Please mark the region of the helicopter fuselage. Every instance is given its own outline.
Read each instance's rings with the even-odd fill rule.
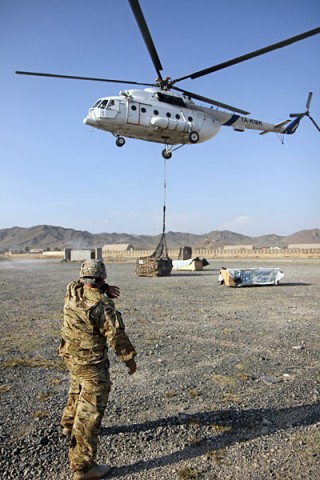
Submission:
[[[119,96],[100,98],[89,111],[88,116],[84,119],[84,123],[91,126],[111,133],[117,137],[121,136],[165,144],[175,145],[179,144],[194,143],[189,137],[191,132],[198,133],[197,142],[203,142],[208,140],[218,133],[221,125],[213,116],[206,114],[205,110],[211,110],[195,105],[193,101],[186,97],[155,89],[146,89],[144,90],[133,90],[121,91]]]
[[[88,116],[84,119],[84,123],[95,128],[112,133],[116,137],[125,137],[138,139],[170,145],[197,143],[205,142],[215,136],[222,126],[230,126],[236,131],[242,132],[248,129],[259,130],[263,133],[271,132],[288,133],[294,133],[286,130],[285,125],[290,121],[285,121],[275,125],[236,114],[195,104],[189,97],[158,89],[149,88],[142,90],[129,90],[121,91],[118,96],[105,97],[98,100],[89,111]]]

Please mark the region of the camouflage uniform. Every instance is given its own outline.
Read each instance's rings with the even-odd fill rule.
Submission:
[[[126,334],[121,315],[115,308],[113,301],[97,288],[86,287],[80,281],[70,283],[67,287],[64,308],[64,321],[62,329],[62,337],[59,349],[59,355],[63,357],[70,373],[70,386],[67,403],[62,415],[61,426],[71,431],[71,441],[69,453],[70,468],[77,471],[86,471],[92,466],[97,452],[98,437],[111,386],[109,371],[109,363],[107,353],[107,342],[123,362],[130,367],[136,354],[135,350]]]

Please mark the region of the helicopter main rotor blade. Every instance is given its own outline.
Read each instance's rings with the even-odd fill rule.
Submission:
[[[291,44],[320,33],[320,27],[316,28],[303,33],[276,43],[254,51],[244,55],[234,58],[230,60],[199,71],[193,73],[176,79],[172,82],[175,83],[189,78],[194,79],[217,71],[234,65],[248,60],[255,57],[265,54],[277,49],[282,48]]]
[[[147,48],[152,61],[156,70],[159,79],[162,80],[161,70],[163,70],[161,63],[154,44],[148,27],[147,25],[142,11],[138,0],[128,0],[133,13]]]
[[[19,71],[14,72],[17,74],[35,76],[49,77],[56,78],[73,79],[80,80],[93,81],[113,83],[132,84],[136,85],[151,86],[155,86],[155,84],[138,82],[135,81],[108,79],[92,77],[73,76],[69,75],[54,74],[48,73],[33,72]]]
[[[188,96],[191,98],[216,106],[220,107],[245,115],[251,113],[227,104],[222,103],[212,99],[184,90],[174,86],[172,89],[179,91]]]

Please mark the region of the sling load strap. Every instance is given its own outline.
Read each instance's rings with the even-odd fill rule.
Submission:
[[[158,246],[157,246],[155,251],[151,256],[151,257],[160,258],[169,258],[168,253],[167,245],[165,235],[166,224],[165,220],[166,210],[166,159],[164,159],[164,195],[163,216],[163,228],[162,235],[159,242]]]
[[[165,233],[165,223],[166,205],[166,159],[164,159],[164,196],[163,213],[163,236]]]

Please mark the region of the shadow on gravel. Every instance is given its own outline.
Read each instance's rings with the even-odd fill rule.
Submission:
[[[240,285],[242,286],[236,288],[232,287],[231,286],[231,290],[248,289],[258,289],[258,290],[267,288],[271,289],[276,287],[277,289],[282,287],[288,287],[307,286],[312,286],[316,284],[308,283],[301,283],[303,282],[295,283],[286,283],[282,282],[277,285],[272,284],[264,285]],[[223,286],[225,285],[220,285]]]
[[[205,272],[201,271],[195,272],[186,272],[172,271],[170,275],[172,278],[175,277],[189,277],[193,276],[196,277],[196,276],[200,277],[207,276],[211,276],[212,278],[212,272]]]
[[[191,426],[203,427],[203,432],[197,441],[182,449],[168,454],[145,461],[139,461],[131,465],[113,468],[108,478],[115,478],[155,468],[159,468],[203,455],[209,455],[215,451],[239,443],[272,434],[278,431],[294,427],[312,425],[320,421],[320,403],[280,409],[250,409],[246,410],[234,409],[215,411],[189,415],[184,414],[139,424],[134,424],[115,427],[104,427],[100,434],[111,436],[120,433],[136,433],[155,430],[175,428],[179,425]],[[174,439],[174,431],[171,435]],[[211,433],[216,430],[216,434]]]

